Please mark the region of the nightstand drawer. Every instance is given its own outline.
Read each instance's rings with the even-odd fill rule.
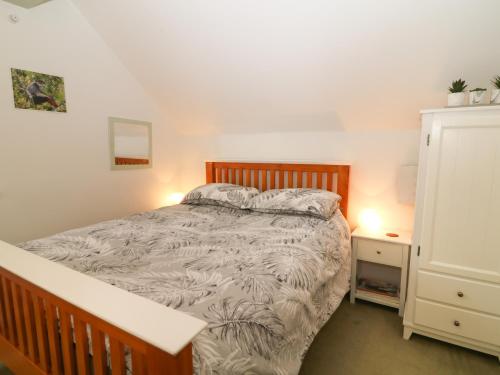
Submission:
[[[403,251],[403,247],[398,244],[394,244],[380,241],[368,240],[359,238],[357,241],[358,246],[357,249],[357,258],[361,260],[398,267],[402,267]]]
[[[419,297],[454,305],[461,307],[473,309],[492,314],[500,315],[500,287],[490,284],[448,276],[419,271],[418,275],[417,292],[417,296]]]
[[[458,308],[451,307],[435,303],[417,299],[415,310],[415,323],[435,329],[472,339],[496,345],[500,345],[500,318]]]

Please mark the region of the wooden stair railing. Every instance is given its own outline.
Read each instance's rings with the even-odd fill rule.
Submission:
[[[16,374],[29,375],[51,374],[58,375],[124,375],[128,373],[135,375],[191,375],[193,371],[191,339],[205,327],[207,323],[103,283],[104,288],[94,290],[79,286],[84,293],[105,294],[97,299],[104,302],[109,293],[109,303],[140,303],[147,309],[141,312],[135,307],[122,305],[122,314],[129,315],[126,319],[103,319],[79,306],[50,292],[7,269],[18,266],[11,259],[18,257],[20,262],[28,260],[27,268],[45,266],[47,272],[61,271],[61,266],[20,249],[0,242],[0,360]],[[176,340],[169,339],[159,345],[168,347],[169,351],[147,341],[148,330],[138,334],[136,330],[142,326],[154,328],[168,336],[170,328]],[[74,280],[60,280],[70,283],[88,282],[92,288],[102,282],[64,267],[61,277],[74,277]],[[92,295],[81,294],[82,302],[92,300]],[[118,327],[128,319],[131,323],[129,327]],[[158,314],[164,309],[165,319],[158,319]],[[161,336],[150,337],[153,342],[161,341]],[[150,322],[135,324],[143,319],[155,319]],[[103,309],[99,312],[106,316],[111,309]],[[95,308],[94,303],[89,303],[89,307]],[[32,277],[36,280],[41,272]],[[55,275],[46,275],[50,280]]]

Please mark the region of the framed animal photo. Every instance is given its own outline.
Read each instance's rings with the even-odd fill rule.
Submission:
[[[64,79],[61,77],[18,69],[11,68],[11,73],[13,86],[14,102],[16,108],[60,112],[67,112],[66,103],[64,83]]]

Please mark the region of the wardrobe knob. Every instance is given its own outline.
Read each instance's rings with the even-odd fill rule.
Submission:
[[[456,320],[454,322],[454,326],[459,327],[460,326],[460,322]]]
[[[460,291],[457,292],[458,297],[463,297],[464,295],[464,293]]]

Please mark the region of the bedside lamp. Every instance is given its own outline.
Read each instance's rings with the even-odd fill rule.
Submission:
[[[175,192],[170,194],[166,197],[166,198],[164,202],[164,206],[170,206],[178,204],[182,201],[185,195],[184,193],[180,192]]]
[[[375,209],[368,208],[362,210],[359,215],[358,219],[358,223],[360,227],[369,231],[373,233],[380,231],[382,222],[381,217]]]

